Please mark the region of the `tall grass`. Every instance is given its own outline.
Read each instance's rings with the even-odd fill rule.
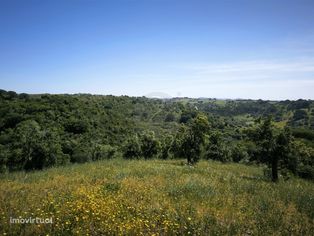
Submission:
[[[0,233],[10,235],[115,235],[119,234],[128,235],[289,235],[311,235],[314,231],[314,183],[294,178],[274,184],[264,179],[262,168],[237,164],[223,164],[216,162],[200,162],[194,167],[185,166],[181,160],[162,161],[158,160],[142,161],[129,161],[117,159],[62,167],[31,173],[18,172],[0,176]],[[9,224],[10,217],[20,217],[24,218],[35,217],[47,218],[52,217],[54,224]]]

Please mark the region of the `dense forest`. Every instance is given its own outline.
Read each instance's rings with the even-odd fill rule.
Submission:
[[[79,163],[121,157],[128,159],[148,159],[152,158],[167,159],[185,158],[189,164],[194,165],[199,159],[209,159],[225,162],[237,162],[249,164],[262,164],[270,168],[264,171],[272,176],[273,181],[277,181],[279,174],[287,179],[291,175],[297,175],[303,178],[314,179],[314,101],[301,99],[293,101],[232,100],[176,98],[168,99],[151,99],[144,97],[112,96],[81,94],[70,95],[66,94],[59,95],[43,94],[32,95],[10,91],[0,90],[0,168],[1,172],[24,170],[28,171],[72,163]]]

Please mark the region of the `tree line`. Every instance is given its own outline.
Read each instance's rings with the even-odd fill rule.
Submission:
[[[195,165],[200,159],[213,160],[224,162],[239,162],[249,164],[265,164],[271,169],[270,173],[273,181],[277,181],[280,174],[286,177],[293,174],[305,178],[314,179],[314,167],[313,131],[310,127],[300,123],[298,127],[287,121],[282,125],[284,119],[276,120],[275,114],[256,115],[256,111],[264,107],[271,107],[273,103],[262,101],[256,101],[254,113],[250,113],[253,101],[249,101],[248,110],[245,117],[240,120],[234,115],[226,116],[227,109],[230,109],[230,114],[234,114],[234,107],[243,106],[235,101],[226,103],[222,115],[211,111],[205,104],[213,103],[213,100],[183,102],[178,99],[163,100],[138,97],[93,96],[88,94],[65,95],[54,95],[44,94],[40,95],[18,94],[16,92],[0,90],[0,172],[23,170],[37,170],[54,166],[113,158],[121,156],[126,159],[143,159],[158,158],[162,159],[185,158],[189,165]],[[309,102],[298,103],[285,101],[284,106],[295,112],[301,109],[306,109],[307,114],[313,110],[313,103]],[[280,117],[285,117],[284,112]]]

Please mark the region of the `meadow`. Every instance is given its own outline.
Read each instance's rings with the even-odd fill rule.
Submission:
[[[313,182],[294,177],[287,180],[280,179],[279,183],[273,183],[264,176],[262,167],[231,163],[223,164],[219,162],[202,160],[193,167],[186,165],[186,160],[124,160],[119,158],[82,164],[75,164],[32,172],[16,172],[0,175],[0,235],[311,235],[314,231],[314,186]],[[21,218],[37,217],[54,219],[52,224],[9,224],[10,217]]]

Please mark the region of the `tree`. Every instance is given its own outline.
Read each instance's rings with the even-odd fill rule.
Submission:
[[[0,127],[0,129],[15,128],[17,124],[21,122],[23,120],[23,116],[21,114],[14,112],[8,112],[10,113],[6,114],[4,121],[3,119],[3,123]]]
[[[8,99],[11,100],[18,97],[18,94],[14,91],[8,91],[7,94]]]
[[[274,128],[272,122],[272,118],[273,117],[269,116],[262,122],[259,131],[258,135],[259,140],[258,142],[261,149],[260,150],[260,158],[267,163],[271,165],[272,173],[272,181],[274,182],[278,181],[278,161],[279,159],[277,155],[273,155],[276,143],[275,137],[274,134]]]
[[[18,169],[23,169],[30,168],[30,163],[34,161],[34,157],[36,159],[38,155],[38,151],[40,144],[42,140],[42,134],[40,125],[36,121],[32,120],[27,120],[22,122],[16,127],[14,137],[14,143],[12,148],[14,149],[14,153],[11,157],[9,161],[10,162],[10,166],[14,166]]]
[[[140,138],[141,153],[142,155],[145,159],[149,159],[157,155],[159,152],[161,148],[160,142],[155,138],[155,136],[154,132],[148,132],[141,135]]]
[[[304,110],[298,109],[297,111],[296,109],[292,118],[293,121],[307,120],[308,119],[308,115],[306,111]]]
[[[209,136],[208,143],[205,148],[205,157],[206,159],[210,159],[217,160],[222,162],[226,162],[231,160],[231,155],[230,150],[227,145],[223,142],[222,138],[222,134],[219,132],[215,131]]]
[[[290,147],[291,143],[291,135],[290,131],[286,127],[283,131],[279,131],[276,135],[275,130],[272,122],[272,118],[270,116],[263,120],[264,121],[259,121],[259,125],[256,130],[255,140],[259,149],[259,153],[260,161],[267,163],[271,167],[272,177],[273,182],[278,182],[278,166],[280,162],[284,164],[288,158],[291,151]]]
[[[189,122],[191,120],[195,118],[196,118],[197,114],[197,112],[192,110],[186,110],[181,114],[180,121],[178,122],[182,123],[186,123],[185,124]]]
[[[43,130],[37,122],[33,120],[27,120],[20,123],[16,128],[14,135],[14,142],[12,145],[12,154],[9,160],[9,166],[14,168],[15,170],[19,170],[23,169],[27,170],[40,169],[51,166],[56,165],[61,165],[67,163],[70,157],[62,152],[61,143],[58,135],[55,131],[47,129]]]
[[[88,162],[92,160],[92,151],[90,146],[85,143],[81,143],[83,144],[77,146],[73,149],[73,153],[71,157],[71,162],[76,163],[83,163]]]
[[[292,153],[287,161],[287,165],[289,169],[290,170],[295,174],[303,178],[310,179],[314,179],[314,148],[308,146],[303,143],[304,142],[298,141],[293,141],[291,147],[292,145]]]
[[[7,170],[7,164],[9,157],[10,153],[8,149],[5,145],[0,144],[0,173],[6,172]]]
[[[161,149],[161,153],[160,158],[166,160],[164,159],[168,159],[171,155],[171,153],[173,145],[173,137],[171,135],[167,135],[162,141]]]
[[[88,126],[89,128],[88,122],[86,120],[71,118],[65,125],[65,130],[68,132],[75,134],[80,134],[84,133],[88,131]]]
[[[176,153],[183,157],[187,159],[188,164],[193,165],[199,161],[201,153],[201,147],[205,141],[205,135],[209,128],[209,123],[207,117],[204,115],[199,114],[196,118],[192,119],[188,124],[188,126],[182,126],[178,133],[176,137],[177,140],[175,142],[176,146],[175,147]]]
[[[141,154],[141,148],[137,134],[136,136],[129,138],[126,142],[123,147],[123,157],[126,159],[136,159],[140,158]]]
[[[176,118],[174,114],[172,113],[168,113],[165,118],[165,122],[172,122],[176,120]]]
[[[242,143],[238,143],[232,147],[231,152],[231,157],[234,162],[248,162],[249,160],[248,148],[243,144]]]
[[[275,183],[278,179],[278,164],[282,164],[282,167],[287,167],[289,156],[291,152],[291,144],[292,136],[290,130],[286,128],[278,134],[275,139],[275,146],[273,151],[272,160],[272,178]]]
[[[93,145],[92,152],[92,159],[93,161],[107,159],[112,159],[116,153],[117,149],[111,146],[112,145],[108,145],[98,144],[97,143]]]

